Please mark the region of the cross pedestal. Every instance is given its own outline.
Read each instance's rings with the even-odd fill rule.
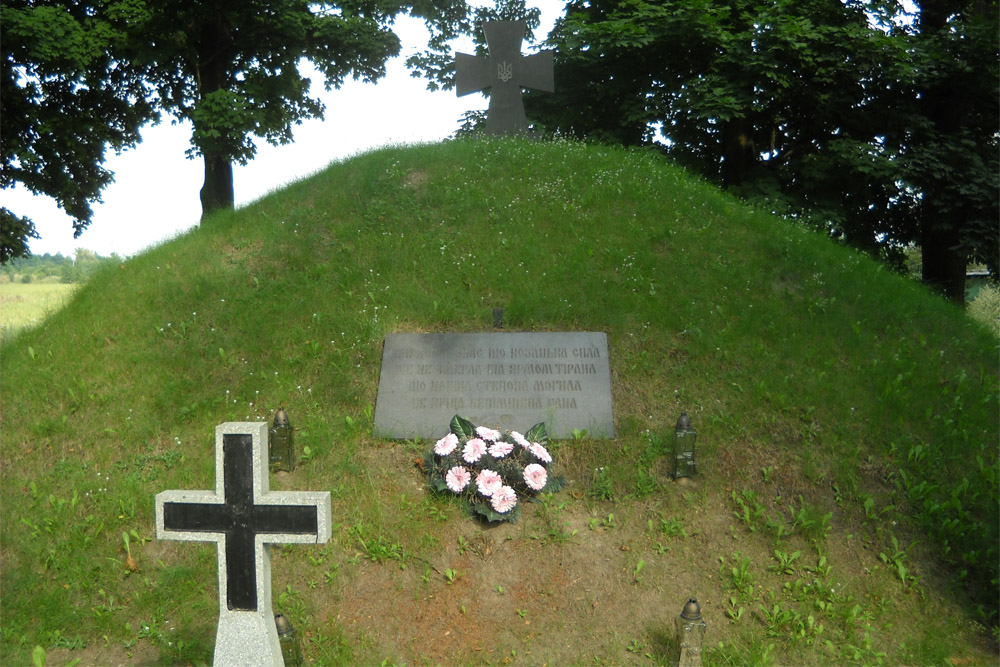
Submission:
[[[218,557],[219,619],[214,656],[214,666],[281,666],[283,662],[272,610],[269,543],[326,543],[331,535],[329,492],[269,492],[267,440],[267,423],[230,422],[217,426],[215,443],[216,473],[215,490],[188,491],[178,490],[160,492],[155,499],[156,533],[157,539],[216,542]]]
[[[521,88],[530,88],[550,92],[554,92],[553,55],[552,51],[545,51],[525,57],[520,54],[521,45],[525,32],[525,20],[486,22],[483,27],[490,56],[479,57],[462,53],[456,53],[456,90],[458,97],[490,88],[490,100],[486,125],[487,132],[494,134],[514,134],[527,132],[528,126],[521,96]]]

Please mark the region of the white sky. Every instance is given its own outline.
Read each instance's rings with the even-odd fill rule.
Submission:
[[[471,109],[487,109],[487,98],[477,94],[457,98],[454,90],[428,92],[425,79],[412,78],[404,63],[408,56],[426,48],[427,34],[422,22],[405,16],[397,21],[396,32],[402,42],[401,55],[388,63],[386,76],[375,85],[348,80],[340,90],[324,91],[321,78],[314,79],[312,91],[327,105],[324,121],[307,121],[293,128],[294,143],[276,148],[259,139],[256,157],[245,167],[234,165],[235,196],[237,208],[289,183],[321,170],[330,163],[384,145],[436,142],[457,131],[462,114]],[[203,182],[203,160],[185,158],[191,136],[190,125],[172,125],[169,117],[156,126],[145,127],[140,145],[119,155],[110,154],[105,166],[115,174],[115,181],[103,191],[103,202],[95,205],[92,222],[79,238],[74,239],[70,218],[48,197],[36,196],[19,186],[0,192],[3,205],[15,213],[32,219],[41,238],[30,241],[32,254],[58,253],[72,257],[76,248],[86,248],[105,256],[116,253],[127,257],[166,240],[197,225],[201,212],[199,192]],[[542,9],[542,25],[535,32],[536,43],[544,40],[566,4],[560,0],[532,0],[527,5]],[[467,39],[453,45],[456,51],[472,52],[472,41]]]

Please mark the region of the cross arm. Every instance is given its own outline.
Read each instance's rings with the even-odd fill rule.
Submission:
[[[258,508],[261,523],[275,525],[274,535],[265,534],[262,541],[270,543],[327,543],[331,536],[331,492],[271,492],[262,499],[268,504]],[[287,511],[291,508],[301,508],[292,512]]]
[[[483,90],[491,85],[492,81],[490,73],[490,60],[484,57],[480,57],[462,53],[456,53],[456,92],[458,97]]]
[[[552,51],[543,51],[523,58],[519,82],[522,87],[549,92],[554,92],[554,57]]]
[[[184,508],[194,505],[211,506],[223,512],[225,508],[222,497],[211,491],[175,491],[162,491],[155,496],[156,538],[164,540],[191,541],[217,541],[217,537],[207,533],[213,532],[222,533],[226,529],[220,526],[213,531],[208,526],[189,523],[178,515],[184,513]],[[204,520],[217,520],[217,512],[202,516]]]

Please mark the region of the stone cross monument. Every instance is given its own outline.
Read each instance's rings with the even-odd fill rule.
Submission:
[[[525,20],[486,22],[483,26],[489,52],[489,57],[479,57],[462,53],[456,53],[456,89],[458,97],[490,88],[490,100],[486,124],[487,132],[494,134],[514,134],[526,132],[528,127],[521,96],[521,88],[530,88],[550,92],[554,92],[553,51],[545,51],[525,57],[520,54],[521,45],[525,32]]]
[[[326,543],[331,535],[329,492],[269,492],[267,423],[230,422],[217,426],[215,443],[216,473],[215,489],[194,491],[176,490],[160,492],[155,499],[156,535],[158,539],[215,542],[218,556],[219,621],[214,656],[214,666],[279,666],[283,664],[272,608],[269,543]]]

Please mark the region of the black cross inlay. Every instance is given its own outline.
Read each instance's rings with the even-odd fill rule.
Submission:
[[[224,476],[224,504],[167,502],[163,503],[163,525],[166,530],[180,531],[225,533],[227,603],[229,610],[256,611],[258,607],[255,543],[257,534],[318,534],[317,506],[313,505],[255,505],[253,495],[253,437],[249,434],[223,434]]]

